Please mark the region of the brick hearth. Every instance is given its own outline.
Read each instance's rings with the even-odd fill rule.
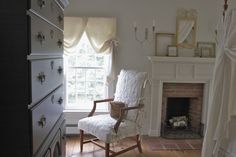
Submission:
[[[162,108],[162,114],[161,120],[162,124],[166,121],[166,117],[167,101],[169,97],[181,97],[190,98],[189,117],[192,130],[198,133],[201,133],[201,118],[202,112],[203,96],[204,84],[200,83],[164,83],[163,86]]]

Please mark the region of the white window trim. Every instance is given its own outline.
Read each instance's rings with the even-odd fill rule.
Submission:
[[[77,108],[72,105],[73,104],[68,105],[67,94],[67,82],[68,78],[67,71],[68,68],[85,69],[104,69],[101,67],[81,67],[77,66],[79,67],[74,66],[72,67],[68,67],[68,62],[67,64],[68,58],[68,56],[64,56],[64,65],[66,70],[65,74],[66,74],[64,81],[65,79],[65,95],[64,93],[65,99],[64,112],[80,112],[87,113],[85,112],[89,113],[91,110],[93,106],[92,104],[91,108],[85,109],[80,109],[78,106]],[[100,109],[102,108],[97,107],[96,112],[104,113],[108,113],[109,109],[109,105],[107,103],[107,107]],[[105,85],[105,91],[104,95],[105,95],[104,99],[108,98],[109,87]]]

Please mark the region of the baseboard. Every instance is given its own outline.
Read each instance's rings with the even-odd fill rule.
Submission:
[[[69,125],[69,127],[67,124],[66,129],[66,134],[69,135],[78,135],[79,133],[78,127],[73,125]]]
[[[158,130],[150,130],[148,135],[150,136],[154,136],[159,137],[160,135],[160,133],[158,133]]]

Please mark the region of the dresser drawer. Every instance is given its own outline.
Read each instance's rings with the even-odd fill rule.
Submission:
[[[31,50],[30,54],[38,55],[42,54],[43,55],[62,55],[63,53],[63,32],[55,27],[49,24],[45,21],[32,14],[30,15],[31,27]]]
[[[53,23],[61,29],[64,30],[64,15],[62,9],[61,11],[61,7],[60,9],[57,4],[54,2],[55,3],[51,3],[50,13],[51,17],[51,19],[50,19],[52,23]]]
[[[57,26],[61,29],[63,30],[64,18],[63,14],[63,10],[56,4],[54,0],[31,0],[31,10],[32,10],[44,18],[45,18]]]
[[[32,118],[32,134],[33,152],[34,154],[43,142],[59,118],[63,111],[63,99],[62,101],[63,95],[63,88],[62,86],[54,92],[48,96],[41,102],[35,107],[31,110]]]
[[[63,61],[60,57],[59,59],[38,60],[31,60],[31,87],[32,99],[32,103],[38,102],[38,101],[44,97],[58,86],[63,83]]]

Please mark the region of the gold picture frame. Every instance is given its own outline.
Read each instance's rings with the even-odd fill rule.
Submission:
[[[158,56],[168,56],[168,46],[170,45],[174,45],[176,44],[175,39],[175,34],[173,33],[168,33],[162,32],[164,33],[156,33],[155,36],[155,55]]]
[[[197,43],[197,49],[199,57],[213,57],[214,59],[215,55],[216,47],[216,43],[214,42],[204,42],[200,41],[198,42]]]
[[[176,45],[168,45],[168,56],[172,57],[176,57],[178,54],[178,49]]]

